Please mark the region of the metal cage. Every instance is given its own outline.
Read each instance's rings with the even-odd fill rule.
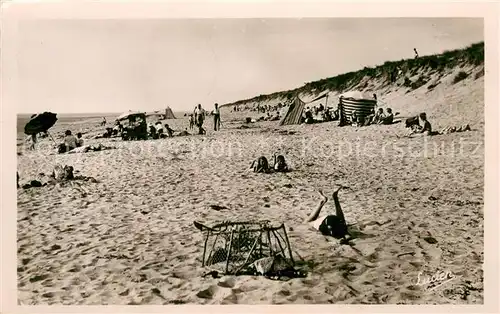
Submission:
[[[272,226],[269,221],[258,221],[256,222],[223,222],[212,227],[208,227],[196,222],[194,225],[204,233],[204,246],[202,260],[202,266],[227,274],[235,275],[241,272],[258,260],[265,258],[273,258],[280,257],[280,260],[288,265],[285,266],[294,267],[294,262],[290,245],[284,224],[277,226]]]

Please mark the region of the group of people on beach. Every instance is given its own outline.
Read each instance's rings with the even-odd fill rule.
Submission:
[[[367,116],[362,116],[359,112],[355,110],[351,116],[350,121],[353,126],[365,126],[377,124],[388,125],[394,123],[394,115],[391,108],[386,108],[385,114],[383,108],[378,108],[376,112],[372,109],[372,113]]]
[[[338,193],[342,187],[338,187],[332,194],[335,206],[335,214],[328,214],[320,215],[322,210],[328,199],[320,189],[319,192],[321,199],[317,207],[304,221],[308,225],[326,236],[331,236],[341,240],[340,244],[348,244],[350,239],[353,239],[349,233],[345,219],[338,197]],[[291,171],[283,155],[274,152],[273,157],[273,165],[269,165],[267,158],[265,156],[261,156],[253,161],[250,168],[256,173],[276,173],[281,172],[283,173]]]
[[[206,130],[203,127],[204,122],[207,114],[205,110],[203,109],[201,104],[198,104],[195,108],[192,114],[189,115],[189,127],[191,131],[195,126],[198,128],[198,134],[206,134]],[[211,114],[213,116],[214,126],[214,131],[219,131],[221,126],[221,120],[220,109],[218,103],[214,103],[214,108]]]
[[[73,135],[71,130],[66,130],[64,135],[63,142],[58,145],[58,153],[65,153],[71,151],[76,148],[81,147],[84,145],[84,141],[82,137],[82,133],[78,132],[76,136],[76,137]]]

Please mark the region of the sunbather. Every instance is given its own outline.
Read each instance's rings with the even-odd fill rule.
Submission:
[[[276,152],[273,156],[274,161],[274,165],[273,168],[275,172],[285,172],[289,171],[288,165],[286,163],[285,159],[283,155],[278,155]]]
[[[268,173],[270,170],[269,164],[267,158],[264,156],[260,156],[260,157],[253,161],[250,168],[253,169],[253,172],[262,173]]]
[[[471,129],[468,123],[459,127],[447,127],[443,128],[440,132],[432,131],[432,127],[429,121],[427,120],[426,113],[420,113],[419,116],[420,124],[411,126],[412,129],[408,135],[408,136],[417,135],[426,136],[442,134],[446,134],[458,132],[463,132],[472,130]],[[421,123],[424,126],[420,126]]]
[[[86,145],[73,149],[67,153],[70,153],[68,154],[77,153],[85,153],[91,151],[95,151],[93,152],[100,151],[114,149],[114,147],[110,147],[103,145],[99,143],[100,144],[94,145]]]
[[[319,193],[321,195],[322,199],[319,204],[315,211],[311,213],[305,221],[307,223],[317,230],[321,232],[324,236],[330,236],[334,237],[338,239],[342,239],[341,243],[346,243],[350,239],[345,237],[350,236],[348,232],[346,221],[338,199],[338,193],[341,188],[340,186],[338,189],[333,192],[333,197],[335,205],[336,211],[336,215],[325,215],[319,216],[323,206],[327,203],[328,199],[320,190]]]

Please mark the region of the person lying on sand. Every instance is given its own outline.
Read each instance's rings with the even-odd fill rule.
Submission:
[[[420,124],[412,125],[412,131],[406,136],[411,137],[412,135],[427,136],[442,134],[448,134],[456,132],[463,132],[472,130],[471,129],[468,123],[459,127],[446,127],[439,132],[432,131],[432,127],[430,123],[427,119],[426,113],[420,113],[419,116]],[[424,126],[420,126],[421,123]]]
[[[260,157],[253,161],[251,165],[250,169],[253,169],[253,172],[260,173],[269,173],[270,171],[270,169],[268,161],[266,157],[264,156],[260,156]]]
[[[446,127],[442,129],[439,133],[440,134],[448,134],[458,132],[472,131],[469,124],[466,124],[458,127]]]
[[[341,244],[346,244],[351,237],[348,231],[347,226],[343,212],[341,208],[340,203],[338,197],[338,192],[343,187],[339,187],[338,189],[333,192],[333,197],[335,205],[336,211],[336,215],[325,215],[319,216],[323,206],[327,203],[328,199],[323,193],[322,190],[318,191],[322,198],[318,206],[309,216],[304,222],[308,224],[326,236],[331,236],[338,239],[341,239]],[[350,238],[346,238],[347,235]]]
[[[274,153],[273,157],[274,161],[274,164],[273,168],[275,172],[288,172],[289,170],[288,166],[283,155],[279,155],[276,153]]]
[[[87,145],[76,148],[68,152],[68,154],[77,153],[86,153],[91,151],[95,152],[97,151],[101,151],[105,150],[114,149],[114,147],[110,147],[102,145],[103,144],[98,144],[96,145]]]
[[[186,128],[185,130],[180,132],[178,135],[179,136],[187,136],[191,135],[187,130]]]
[[[253,161],[250,167],[253,171],[253,172],[260,173],[284,172],[290,171],[288,166],[283,155],[279,155],[275,152],[273,155],[273,167],[270,166],[268,160],[265,156],[261,156]]]

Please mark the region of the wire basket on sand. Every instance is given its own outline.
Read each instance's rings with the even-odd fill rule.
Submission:
[[[225,222],[217,224],[211,227],[206,226],[198,222],[194,222],[195,226],[204,233],[205,240],[202,261],[202,266],[227,275],[234,275],[248,273],[265,274],[274,271],[278,271],[286,269],[293,269],[294,263],[292,252],[284,224],[277,226],[272,226],[269,221],[253,221],[248,222]]]

